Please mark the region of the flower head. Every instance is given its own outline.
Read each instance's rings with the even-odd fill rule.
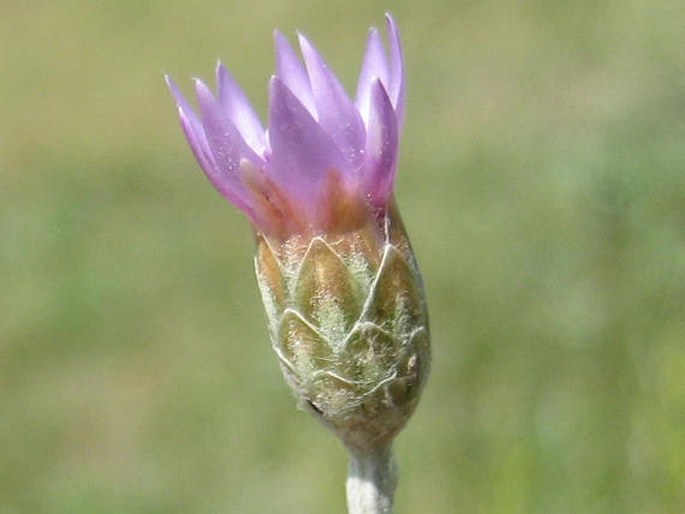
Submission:
[[[393,19],[387,15],[389,42],[387,53],[377,29],[371,30],[354,101],[350,100],[338,80],[306,38],[299,36],[304,65],[282,34],[276,33],[277,74],[270,81],[269,124],[266,131],[242,91],[222,64],[217,66],[217,91],[214,95],[199,79],[195,84],[200,114],[196,113],[170,78],[166,78],[178,105],[182,128],[199,163],[216,188],[252,220],[257,240],[255,266],[273,345],[286,378],[301,403],[338,434],[348,447],[363,451],[390,443],[412,413],[428,373],[429,355],[428,317],[420,273],[393,199],[393,189],[404,100],[403,67],[399,36]]]
[[[388,48],[386,53],[380,33],[373,27],[370,32],[354,101],[350,99],[343,87],[312,44],[302,34],[298,35],[303,62],[298,57],[286,38],[280,32],[275,33],[276,73],[270,80],[268,126],[266,130],[241,89],[223,64],[219,63],[216,70],[217,89],[215,94],[199,79],[194,82],[200,113],[194,110],[171,78],[167,76],[167,83],[176,100],[183,130],[198,162],[217,190],[250,218],[257,231],[272,236],[287,236],[294,233],[317,233],[346,230],[365,219],[368,211],[383,212],[391,199],[398,152],[398,141],[404,106],[403,62],[398,30],[392,17],[387,14]]]

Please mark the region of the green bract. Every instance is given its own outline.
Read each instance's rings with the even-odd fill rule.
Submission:
[[[273,346],[279,357],[286,378],[303,406],[314,413],[348,445],[362,449],[390,441],[403,426],[415,407],[429,367],[429,343],[428,320],[422,282],[409,244],[395,210],[388,215],[382,228],[371,222],[348,233],[308,237],[294,237],[285,241],[257,237],[256,272],[268,318]]]

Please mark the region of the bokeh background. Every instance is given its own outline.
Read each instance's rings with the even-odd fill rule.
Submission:
[[[384,10],[394,12],[403,33],[408,73],[408,109],[396,192],[427,283],[435,354],[432,376],[416,415],[396,443],[401,472],[396,513],[608,513],[672,514],[685,510],[685,10],[678,0],[567,1],[260,1],[1,0],[0,17],[0,514],[343,513],[346,456],[338,442],[295,406],[271,352],[252,270],[252,236],[242,216],[210,188],[186,146],[161,75],[169,71],[189,92],[191,75],[211,80],[216,58],[224,59],[264,116],[267,79],[273,69],[272,28],[306,31],[352,91],[370,24],[382,25]]]

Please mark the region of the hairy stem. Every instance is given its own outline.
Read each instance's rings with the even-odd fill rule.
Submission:
[[[397,482],[397,475],[390,445],[367,452],[349,449],[350,459],[346,488],[349,514],[391,514],[394,494]]]

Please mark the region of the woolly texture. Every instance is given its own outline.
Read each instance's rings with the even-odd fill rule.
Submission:
[[[429,358],[428,320],[421,279],[407,238],[395,209],[391,209],[381,228],[373,220],[365,227],[342,235],[293,238],[286,244],[274,244],[262,236],[258,236],[256,266],[258,280],[268,319],[273,346],[280,360],[284,374],[302,405],[312,412],[350,447],[361,452],[388,444],[403,426],[415,408],[423,384],[428,374]]]

